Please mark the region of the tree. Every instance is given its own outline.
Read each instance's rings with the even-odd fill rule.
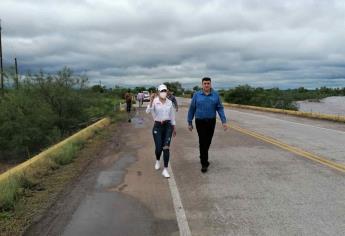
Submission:
[[[91,90],[96,93],[104,93],[106,89],[105,86],[97,85],[95,85],[91,87]]]
[[[184,88],[182,87],[181,83],[176,81],[177,82],[166,82],[164,83],[170,91],[171,91],[175,93],[175,95],[179,96],[180,95],[184,92]]]
[[[300,87],[296,90],[300,93],[304,93],[308,91],[308,90],[303,87]]]
[[[151,92],[156,92],[157,88],[152,86],[148,88],[148,91]]]
[[[111,93],[106,90],[102,93],[95,93],[90,89],[85,89],[87,77],[83,76],[74,76],[72,70],[68,68],[65,68],[53,75],[44,74],[43,71],[35,75],[29,74],[21,81],[21,85],[17,90],[9,88],[0,100],[0,159],[12,159],[22,160],[33,155],[38,152],[43,148],[54,143],[62,138],[79,129],[80,125],[88,122],[91,118],[103,116],[112,112],[114,107],[114,101],[113,90]],[[120,92],[124,89],[119,89]]]
[[[252,88],[248,85],[242,85],[238,86],[234,89],[229,90],[225,95],[225,101],[240,104],[250,104],[250,100],[251,100],[254,94],[254,89]]]
[[[193,89],[193,91],[198,91],[202,89],[198,86],[194,86]]]
[[[77,123],[86,119],[82,110],[85,109],[87,99],[82,97],[80,93],[73,89],[76,86],[78,86],[78,81],[72,77],[72,72],[69,68],[64,68],[63,70],[58,72],[56,77],[51,75],[45,76],[42,72],[32,78],[34,82],[37,87],[37,92],[40,97],[48,104],[56,116],[56,125],[59,129],[62,136],[72,127],[74,127]]]
[[[137,93],[148,90],[146,88],[146,87],[141,86],[141,87],[138,86],[133,89],[133,93]]]
[[[12,159],[20,157],[23,158],[31,156],[31,153],[39,150],[39,148],[56,140],[59,136],[55,124],[56,117],[54,113],[48,105],[38,97],[34,90],[34,89],[29,88],[12,91],[5,96],[3,100],[0,101],[0,110],[2,111],[0,114],[0,159]]]

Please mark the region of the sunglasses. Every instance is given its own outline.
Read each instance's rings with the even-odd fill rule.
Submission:
[[[159,92],[166,92],[168,91],[164,89]]]

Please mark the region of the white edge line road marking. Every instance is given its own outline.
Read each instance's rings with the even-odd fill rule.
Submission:
[[[169,164],[170,164],[168,168],[170,173],[170,177],[168,180],[169,186],[171,193],[173,201],[173,203],[176,215],[178,226],[180,233],[181,236],[192,236],[191,231],[189,227],[186,215],[183,207],[178,189],[175,180],[173,172],[171,166],[170,162]]]
[[[326,128],[321,127],[312,125],[304,124],[296,122],[294,122],[286,120],[275,118],[269,116],[254,114],[247,112],[243,112],[227,108],[228,111],[231,111],[240,113],[252,116],[268,118],[268,119],[277,120],[284,122],[295,124],[303,126],[311,127],[325,130],[339,133],[344,134],[345,134],[345,131],[341,131],[332,129]]]

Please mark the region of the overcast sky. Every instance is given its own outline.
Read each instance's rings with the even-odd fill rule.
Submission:
[[[179,81],[186,87],[197,86],[204,75],[212,78],[214,86],[227,88],[241,84],[249,84],[253,86],[292,88],[303,86],[310,88],[323,86],[336,87],[345,87],[345,1],[307,0],[272,1],[198,0],[165,1],[115,0],[60,0],[56,1],[32,0],[0,0],[0,15],[3,31],[3,52],[6,66],[12,61],[14,56],[18,58],[21,72],[43,70],[51,73],[60,69],[64,66],[69,66],[77,73],[86,74],[93,84],[101,80],[103,84],[110,86],[119,85],[123,86],[156,85],[165,81]]]

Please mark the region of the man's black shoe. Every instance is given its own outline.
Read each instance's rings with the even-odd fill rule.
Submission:
[[[201,168],[201,172],[204,173],[208,172],[207,171],[207,166],[206,168],[205,166]]]

